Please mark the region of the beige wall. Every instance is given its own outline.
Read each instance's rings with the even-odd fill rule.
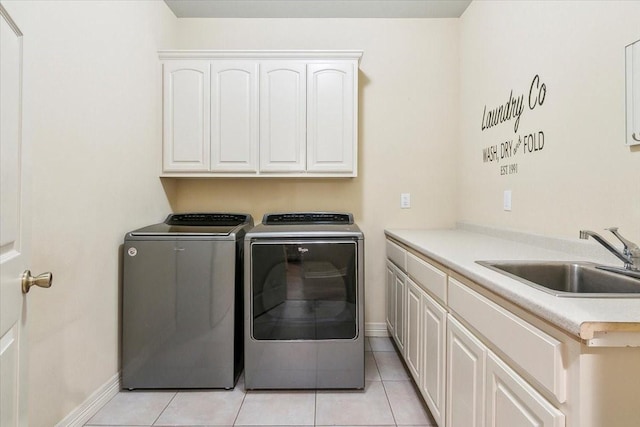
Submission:
[[[185,49],[363,49],[364,53],[360,66],[359,139],[359,176],[354,179],[235,179],[179,180],[172,206],[179,211],[206,210],[234,210],[251,212],[258,223],[265,212],[301,210],[336,210],[353,212],[365,235],[366,322],[383,323],[385,318],[384,299],[384,227],[448,227],[454,224],[455,194],[455,149],[458,125],[458,19],[415,20],[359,19],[179,19],[179,47]],[[399,207],[401,192],[411,192],[413,208],[405,210]]]
[[[35,272],[53,271],[53,288],[30,291],[27,301],[29,336],[29,426],[53,426],[78,406],[119,371],[119,247],[126,231],[162,219],[169,209],[167,197],[158,177],[160,163],[161,119],[160,71],[156,51],[171,44],[176,19],[162,2],[124,2],[2,1],[24,34],[24,141],[32,147],[33,195],[33,257],[30,269]]]
[[[33,147],[34,197],[42,208],[33,213],[34,253],[32,271],[54,271],[54,287],[29,293],[31,426],[51,426],[73,411],[119,370],[119,248],[125,231],[160,220],[170,210],[248,210],[259,220],[264,212],[279,210],[352,210],[366,234],[367,322],[384,322],[384,228],[448,227],[458,220],[574,238],[580,227],[600,228],[617,223],[636,241],[640,233],[640,150],[624,147],[624,45],[640,37],[637,28],[639,2],[473,2],[461,20],[309,19],[267,20],[233,19],[177,20],[162,1],[68,2],[2,1],[25,34],[24,140]],[[161,117],[160,74],[156,50],[173,47],[203,49],[364,49],[360,73],[359,178],[327,180],[262,180],[242,179],[160,180]],[[494,108],[507,100],[510,90],[527,96],[532,77],[538,73],[547,87],[546,103],[522,115],[519,133],[513,133],[511,121],[481,132],[482,107]],[[482,149],[526,132],[545,131],[544,150],[513,157],[519,173],[500,177],[500,164],[482,162]],[[513,189],[513,212],[502,212],[502,190]],[[413,209],[399,209],[400,192],[411,192]]]
[[[460,46],[461,65],[460,137],[457,167],[459,176],[457,216],[459,220],[556,236],[577,238],[579,229],[585,228],[597,230],[617,224],[631,240],[640,241],[640,147],[632,148],[625,146],[625,107],[624,46],[640,38],[640,1],[585,1],[473,1],[461,19]],[[518,132],[513,132],[514,120],[481,131],[484,105],[489,110],[507,102],[511,89],[514,95],[524,94],[528,104],[530,84],[537,73],[547,86],[545,102],[533,110],[526,106],[520,121]],[[544,131],[545,139],[543,150],[523,154],[521,146],[518,154],[497,164],[483,161],[483,148],[525,135]],[[502,205],[503,190],[513,190],[513,211],[505,212]],[[500,166],[517,163],[517,174],[500,176]]]

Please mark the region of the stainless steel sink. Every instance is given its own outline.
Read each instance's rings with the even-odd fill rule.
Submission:
[[[640,298],[640,278],[631,277],[615,272],[603,270],[601,266],[587,262],[518,261],[475,261],[479,264],[506,275],[528,285],[557,296],[566,297],[636,297]]]

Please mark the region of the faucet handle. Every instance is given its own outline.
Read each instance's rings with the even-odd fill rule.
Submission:
[[[618,227],[611,227],[606,229],[609,231],[623,243],[625,253],[629,254],[632,252],[636,251],[640,251],[640,247],[636,244],[623,237],[618,231]]]

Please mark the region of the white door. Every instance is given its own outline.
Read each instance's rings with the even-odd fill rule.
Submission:
[[[24,322],[22,318],[24,300],[20,287],[20,278],[27,261],[26,242],[20,232],[20,181],[21,167],[20,163],[21,81],[21,54],[22,36],[4,9],[0,9],[2,15],[0,32],[0,133],[0,174],[0,275],[0,397],[1,401],[0,414],[0,426],[26,425],[26,395],[23,391],[25,383],[25,370],[21,368],[27,356],[20,351],[24,346]]]
[[[29,163],[22,142],[21,133],[22,89],[22,34],[4,8],[0,5],[0,270],[0,426],[27,426],[26,366],[28,357],[26,351],[26,312],[24,308],[26,301],[21,288],[23,272],[28,268],[29,260],[30,226],[29,222],[27,182],[29,175],[25,168]],[[48,278],[41,278],[39,285],[50,285]]]

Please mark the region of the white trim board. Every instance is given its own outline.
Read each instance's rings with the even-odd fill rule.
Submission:
[[[386,322],[365,322],[365,336],[372,337],[388,337],[389,335]]]
[[[118,372],[105,383],[90,395],[86,400],[59,422],[54,427],[82,427],[88,421],[108,402],[121,390],[120,379],[120,372]]]

